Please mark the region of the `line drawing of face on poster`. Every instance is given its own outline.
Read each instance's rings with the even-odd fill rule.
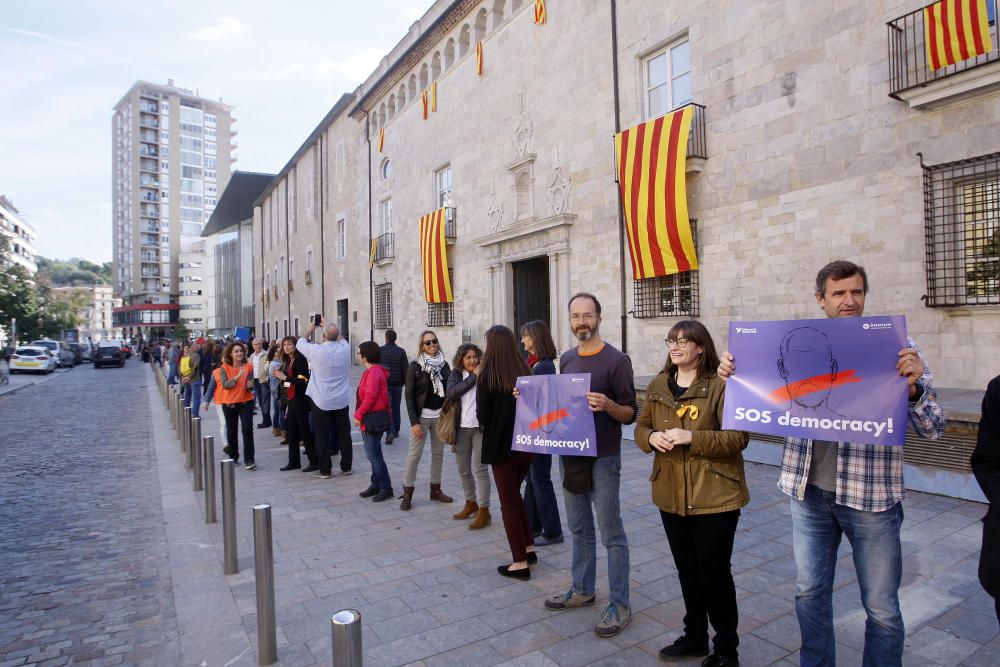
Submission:
[[[838,361],[834,356],[832,346],[826,334],[812,327],[798,327],[787,332],[779,345],[777,366],[778,372],[784,383],[784,387],[771,393],[771,397],[777,404],[787,400],[791,413],[809,415],[826,414],[841,416],[830,404],[830,398],[833,388],[842,384],[860,381],[850,369],[841,375]]]

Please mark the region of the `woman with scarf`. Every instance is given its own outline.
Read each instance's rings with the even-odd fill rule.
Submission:
[[[284,471],[301,469],[300,443],[304,442],[309,465],[302,472],[312,472],[318,470],[318,459],[315,452],[313,436],[308,419],[310,408],[306,392],[309,376],[308,363],[304,356],[298,353],[296,349],[297,338],[288,335],[281,342],[283,364],[279,370],[271,370],[272,376],[278,379],[280,396],[287,400],[286,427],[286,436],[288,443],[288,463],[279,470]]]
[[[441,492],[441,477],[443,462],[443,444],[437,434],[437,419],[445,400],[447,379],[450,373],[450,368],[441,351],[438,338],[433,331],[425,330],[420,337],[420,346],[416,357],[407,368],[405,379],[405,396],[408,415],[411,427],[402,498],[400,509],[406,511],[411,508],[417,470],[428,434],[431,441],[430,499],[450,504],[454,499]]]

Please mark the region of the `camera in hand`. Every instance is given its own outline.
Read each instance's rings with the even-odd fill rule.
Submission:
[[[321,314],[317,313],[318,314],[314,314],[313,319],[314,324],[318,325],[317,326],[321,324],[322,320],[323,319]]]

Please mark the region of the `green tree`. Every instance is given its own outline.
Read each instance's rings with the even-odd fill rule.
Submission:
[[[175,340],[184,341],[188,340],[190,336],[190,331],[185,320],[178,320],[174,328],[173,335]]]

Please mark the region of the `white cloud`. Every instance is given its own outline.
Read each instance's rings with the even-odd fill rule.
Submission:
[[[322,58],[314,62],[311,67],[312,73],[318,77],[324,78],[334,75],[340,75],[346,78],[354,84],[360,84],[376,69],[385,52],[379,49],[370,48],[361,50],[347,58],[337,60]]]
[[[187,37],[194,40],[203,41],[221,41],[242,34],[244,30],[243,25],[239,19],[232,17],[221,17],[216,20],[215,25],[205,26],[194,30],[188,33]]]

